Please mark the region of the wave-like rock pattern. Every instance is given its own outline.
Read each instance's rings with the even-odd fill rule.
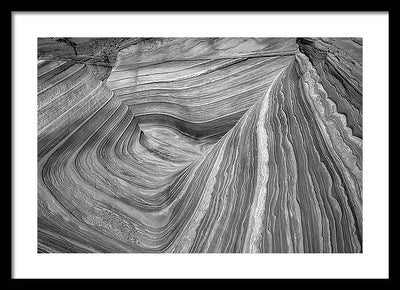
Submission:
[[[318,39],[172,38],[167,39],[129,39],[124,42],[130,44],[119,48],[114,62],[106,78],[86,60],[78,61],[71,52],[53,48],[54,40],[43,40],[39,49],[46,52],[38,64],[38,252],[133,252],[158,253],[162,252],[219,253],[362,253],[362,42],[358,39]],[[100,45],[89,40],[88,47]]]

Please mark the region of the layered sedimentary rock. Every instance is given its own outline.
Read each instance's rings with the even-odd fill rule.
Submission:
[[[101,252],[158,253],[162,252],[219,253],[239,252],[248,253],[362,253],[362,43],[360,39],[224,38],[190,38],[138,39],[73,40],[47,39],[39,40],[38,90],[38,252]],[[110,42],[112,61],[93,63]]]

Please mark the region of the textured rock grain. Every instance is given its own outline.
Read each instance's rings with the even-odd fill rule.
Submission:
[[[68,41],[57,39],[38,39],[38,252],[102,252],[281,253],[362,253],[362,40],[347,38],[231,38],[93,39],[81,40],[72,38]]]

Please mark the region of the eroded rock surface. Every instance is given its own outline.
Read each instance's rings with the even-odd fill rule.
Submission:
[[[158,252],[328,253],[362,253],[362,40],[346,38],[245,38],[75,39],[38,39],[38,252]]]

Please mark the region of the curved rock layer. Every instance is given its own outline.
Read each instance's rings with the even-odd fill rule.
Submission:
[[[222,38],[172,38],[168,39],[124,39],[124,47],[115,48],[116,59],[106,74],[100,74],[87,57],[75,56],[55,40],[43,39],[40,46],[38,74],[38,252],[80,252],[177,253],[357,253],[362,252],[362,43],[360,39]],[[95,51],[108,43],[88,40],[85,45]]]

